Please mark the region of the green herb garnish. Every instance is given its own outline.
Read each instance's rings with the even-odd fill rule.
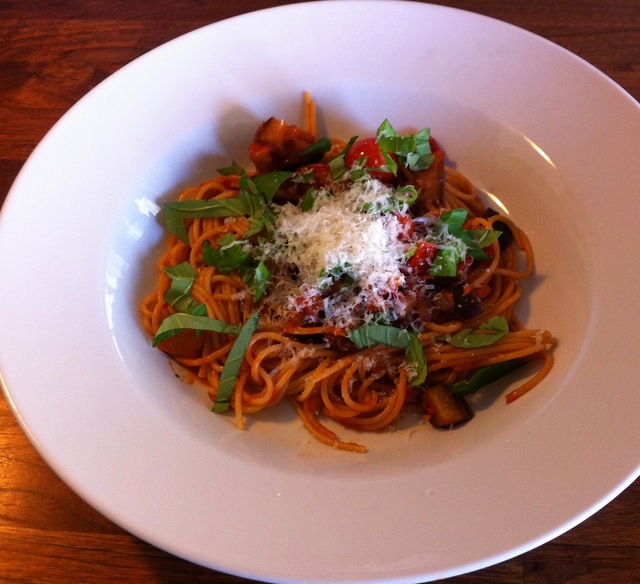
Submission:
[[[252,294],[254,302],[257,302],[266,292],[271,281],[271,275],[269,270],[265,264],[261,261],[258,261],[258,264],[246,266],[239,270],[240,275]]]
[[[376,131],[376,139],[384,156],[390,171],[396,173],[397,167],[390,154],[395,154],[400,162],[409,169],[414,171],[428,169],[434,158],[431,148],[430,141],[430,129],[426,128],[417,133],[401,136],[396,131],[386,118]]]
[[[518,369],[527,362],[521,359],[515,359],[486,366],[475,371],[468,380],[463,380],[455,383],[447,388],[451,393],[462,394],[470,394]]]
[[[229,334],[239,334],[240,326],[204,316],[189,314],[180,312],[169,316],[163,320],[152,342],[154,347],[163,341],[177,334],[183,330],[208,331]]]
[[[163,268],[163,270],[172,280],[171,284],[164,296],[165,302],[173,307],[177,310],[182,312],[198,303],[191,295],[191,290],[198,272],[192,267],[190,263],[186,261],[177,265]]]
[[[236,166],[232,166],[220,171],[230,174],[240,174],[240,191],[238,197],[227,199],[188,200],[165,203],[164,207],[166,228],[185,243],[189,243],[187,230],[184,224],[185,219],[247,216],[251,224],[245,239],[265,229],[269,232],[273,229],[273,212],[266,206],[273,198],[278,189],[293,174],[282,171],[276,171],[249,178],[244,170]]]
[[[310,186],[307,190],[300,204],[300,207],[303,212],[308,212],[312,210],[318,193],[318,189],[314,186]]]
[[[231,397],[236,384],[239,371],[247,348],[252,336],[259,324],[259,312],[254,312],[240,329],[237,337],[228,355],[220,377],[220,381],[212,411],[219,413],[227,411],[230,406]]]
[[[457,271],[457,265],[468,257],[479,260],[489,259],[489,256],[482,250],[497,240],[502,232],[491,229],[465,229],[464,225],[469,212],[465,209],[456,208],[443,213],[435,222],[432,231],[427,240],[434,243],[440,250],[434,259],[430,272],[431,276],[455,276]]]
[[[451,336],[442,337],[444,340],[450,344],[459,348],[470,349],[492,345],[509,332],[509,328],[506,319],[502,316],[495,316],[480,324],[477,328],[466,328]]]
[[[202,252],[202,259],[205,264],[216,267],[219,272],[223,274],[229,274],[233,269],[238,270],[248,263],[250,255],[243,244],[235,238],[233,234],[226,234],[217,240],[218,247],[214,248],[207,240],[204,244]]]
[[[313,144],[309,146],[303,150],[299,153],[299,157],[303,159],[308,161],[321,159],[323,155],[331,149],[332,143],[328,137],[323,137]]]
[[[167,229],[185,243],[189,243],[188,233],[184,224],[184,219],[203,218],[228,217],[249,215],[251,210],[247,202],[238,198],[226,199],[190,200],[183,201],[169,202],[164,204],[165,222]]]
[[[386,325],[369,324],[349,331],[348,336],[358,349],[370,347],[380,344],[387,346],[405,349],[405,354],[410,384],[415,386],[425,382],[427,371],[427,364],[422,345],[419,338],[416,334],[400,328]]]
[[[348,170],[346,166],[345,159],[347,153],[353,145],[357,140],[359,136],[353,136],[342,151],[342,152],[329,161],[328,164],[333,179],[337,179],[345,175]]]

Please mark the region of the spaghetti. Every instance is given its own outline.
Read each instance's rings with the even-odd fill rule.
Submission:
[[[364,445],[342,441],[322,420],[327,418],[361,431],[376,431],[392,424],[404,407],[422,408],[428,421],[442,429],[467,421],[474,415],[464,396],[529,362],[541,363],[535,375],[505,396],[510,403],[537,385],[551,369],[554,338],[549,331],[524,328],[513,311],[522,292],[521,282],[534,273],[533,251],[526,235],[511,219],[487,208],[468,178],[445,164],[445,154],[427,130],[400,136],[386,120],[374,137],[346,142],[317,137],[315,103],[305,93],[305,130],[272,118],[260,125],[248,150],[256,170],[249,172],[235,165],[220,171],[221,175],[184,191],[178,201],[165,204],[165,220],[170,233],[165,251],[158,264],[157,288],[140,303],[145,327],[157,346],[188,370],[191,379],[205,385],[217,411],[234,410],[238,426],[243,428],[245,416],[290,400],[308,431],[321,442],[341,449],[364,452]]]

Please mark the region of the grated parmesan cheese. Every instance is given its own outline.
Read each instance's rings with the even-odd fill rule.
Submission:
[[[397,289],[405,283],[405,277],[400,269],[407,247],[399,237],[404,230],[396,214],[377,211],[389,207],[396,191],[374,178],[356,182],[341,190],[320,189],[311,211],[303,212],[298,206],[288,203],[278,209],[274,239],[263,246],[264,257],[274,263],[279,272],[272,280],[277,282],[272,301],[281,303],[284,298],[287,309],[296,309],[295,298],[326,290],[342,275],[348,276],[354,283],[351,289],[325,297],[324,308],[327,322],[347,326],[353,322],[355,309],[359,307],[360,317],[366,321],[381,312],[390,314],[395,318],[403,317],[406,306]]]

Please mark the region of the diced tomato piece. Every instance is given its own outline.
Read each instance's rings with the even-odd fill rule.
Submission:
[[[294,301],[297,311],[305,316],[317,317],[320,311],[324,309],[324,300],[320,293],[310,294],[299,295]]]
[[[413,235],[415,231],[415,226],[413,222],[413,218],[409,215],[405,213],[394,213],[394,215],[397,219],[401,229],[400,233],[398,235],[398,239],[401,241],[408,241]]]
[[[351,147],[347,153],[345,159],[345,163],[348,168],[352,168],[358,160],[365,159],[364,168],[376,168],[383,167],[386,163],[383,153],[375,137],[369,137],[357,140]],[[369,176],[382,182],[388,183],[392,181],[395,175],[391,172],[381,171],[371,171]],[[392,158],[395,155],[391,154]]]
[[[312,174],[311,184],[319,188],[328,184],[331,180],[331,170],[328,164],[322,163],[313,163],[301,167],[294,173],[298,176],[302,176],[308,174]]]
[[[473,264],[474,260],[471,256],[466,256],[465,259],[457,264],[457,272],[461,272],[463,271],[472,264]]]
[[[420,275],[428,273],[430,269],[434,259],[438,252],[436,245],[433,243],[424,241],[420,241],[417,245],[416,251],[407,261],[407,266],[415,273]]]

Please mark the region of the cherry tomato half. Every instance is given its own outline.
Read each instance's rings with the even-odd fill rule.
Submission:
[[[365,168],[376,168],[384,166],[386,164],[384,156],[375,137],[370,137],[357,140],[347,152],[345,160],[346,165],[349,169],[361,158],[365,159]],[[371,177],[387,183],[393,180],[394,174],[390,172],[378,171],[373,171],[369,173]]]

